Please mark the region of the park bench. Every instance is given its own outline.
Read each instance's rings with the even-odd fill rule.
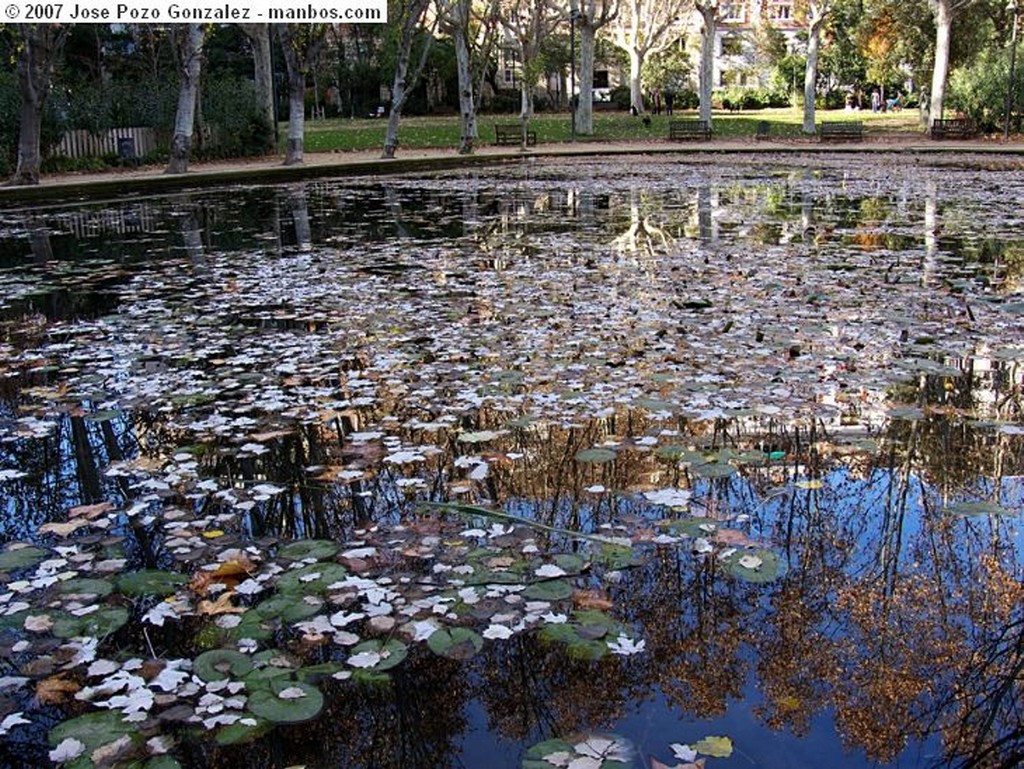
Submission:
[[[523,126],[519,123],[512,123],[508,124],[494,124],[496,138],[495,143],[498,145],[521,145],[523,137]],[[531,146],[536,145],[537,141],[535,130],[526,129],[526,145]]]
[[[863,123],[860,121],[833,121],[820,123],[818,133],[820,141],[860,141],[863,137]]]
[[[973,138],[978,132],[978,125],[973,119],[965,118],[951,118],[949,119],[936,119],[931,123],[930,134],[932,139],[962,139]]]
[[[712,130],[708,121],[693,119],[686,120],[671,120],[669,123],[669,140],[685,140],[694,139],[707,140],[711,138]]]

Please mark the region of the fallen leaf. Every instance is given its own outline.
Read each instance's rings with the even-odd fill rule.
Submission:
[[[586,590],[582,589],[573,590],[572,600],[575,607],[581,609],[587,609],[603,611],[607,611],[612,609],[614,604],[603,591],[595,589]]]
[[[238,607],[231,604],[231,600],[234,594],[233,592],[225,592],[218,597],[215,601],[204,600],[200,602],[197,608],[197,613],[202,616],[208,616],[224,614],[238,614],[243,613],[248,610],[243,607]]]
[[[109,511],[114,509],[114,505],[108,501],[98,503],[89,505],[84,505],[73,507],[68,510],[68,516],[74,518],[85,518],[91,520]]]

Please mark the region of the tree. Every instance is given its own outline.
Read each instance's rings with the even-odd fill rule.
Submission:
[[[287,68],[289,89],[289,115],[288,138],[284,166],[303,163],[304,139],[305,99],[306,80],[308,73],[316,64],[323,46],[328,25],[316,24],[309,25],[293,24],[282,24],[277,27],[278,34]]]
[[[701,43],[698,80],[699,84],[700,105],[699,118],[711,125],[712,109],[711,101],[713,85],[714,46],[718,22],[720,17],[721,7],[719,0],[696,0],[695,7],[702,19]]]
[[[254,80],[257,92],[259,112],[267,123],[273,128],[273,136],[277,135],[277,124],[274,103],[270,27],[265,24],[242,24],[241,27],[251,43],[254,68]]]
[[[170,147],[170,157],[166,173],[187,173],[191,149],[201,71],[204,35],[203,27],[199,24],[186,24],[184,30],[174,30],[178,36],[179,64],[181,79],[173,134]]]
[[[802,129],[804,134],[811,135],[815,133],[815,105],[817,90],[818,62],[820,49],[822,28],[832,10],[832,0],[808,0],[805,13],[808,37],[806,63],[804,79],[804,98],[803,121]]]
[[[392,98],[382,156],[384,158],[393,158],[398,145],[398,132],[402,109],[424,66],[432,38],[432,29],[427,35],[422,48],[418,64],[410,77],[409,68],[413,45],[419,32],[423,26],[425,14],[429,6],[429,0],[402,0],[397,7],[400,32],[398,44],[398,52],[392,86]]]
[[[615,45],[624,51],[629,58],[630,74],[629,78],[631,107],[639,114],[644,111],[641,75],[646,58],[665,49],[678,39],[678,35],[671,34],[672,29],[686,12],[693,7],[692,0],[622,0],[614,23],[613,38]],[[710,81],[708,91],[708,108],[710,120]],[[713,46],[714,29],[711,33],[711,46]],[[712,0],[715,4],[717,13],[717,0]]]
[[[471,37],[472,0],[438,0],[438,11],[442,30],[452,36],[456,57],[459,97],[460,131],[459,154],[471,154],[478,136],[477,117],[483,80],[496,35],[498,25],[497,16],[498,0],[490,0],[481,20],[480,34],[475,38]],[[470,42],[475,39],[479,41],[475,56]],[[474,70],[474,57],[477,65]]]
[[[593,84],[594,66],[597,32],[615,20],[619,12],[619,0],[572,0],[570,13],[577,14],[575,23],[580,35],[579,96],[574,107],[576,111],[575,122],[577,132],[583,135],[593,134]]]
[[[502,0],[499,16],[500,23],[514,40],[519,49],[522,72],[520,83],[521,103],[521,116],[524,122],[524,144],[525,142],[525,121],[533,114],[534,108],[533,94],[536,83],[542,71],[540,56],[541,42],[552,33],[562,19],[561,14],[546,0]]]
[[[929,117],[929,128],[935,119],[942,118],[949,67],[951,35],[954,18],[975,0],[930,0],[936,27],[934,62],[931,83]]]
[[[38,185],[41,162],[41,140],[43,111],[52,80],[55,63],[61,51],[69,29],[64,25],[24,24],[16,26],[21,35],[17,43],[17,71],[20,96],[20,115],[17,163],[14,175],[10,181],[12,185]]]

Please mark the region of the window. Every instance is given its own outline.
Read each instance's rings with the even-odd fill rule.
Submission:
[[[610,87],[609,80],[609,70],[595,70],[593,73],[593,87],[601,89],[608,88]]]
[[[721,17],[723,21],[730,22],[738,22],[742,23],[744,20],[745,3],[734,1],[726,4],[723,9]]]
[[[769,5],[768,10],[769,19],[773,21],[789,21],[792,17],[792,4],[781,2],[774,2]]]
[[[721,54],[724,56],[734,56],[742,54],[742,37],[737,35],[722,36],[721,45]]]

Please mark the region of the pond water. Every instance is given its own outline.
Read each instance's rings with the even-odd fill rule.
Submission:
[[[10,209],[0,214],[0,725],[2,765],[407,767],[852,767],[1013,766],[1024,759],[1022,723],[1024,500],[1024,166],[994,157],[774,157],[762,154],[683,163],[663,158],[529,160],[467,171],[274,186],[241,186]]]

